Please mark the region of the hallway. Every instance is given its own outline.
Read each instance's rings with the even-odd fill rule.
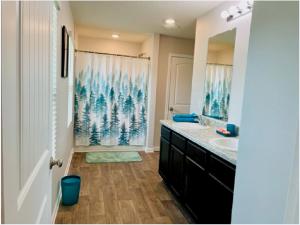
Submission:
[[[74,153],[69,174],[76,174],[81,176],[82,182],[79,203],[73,206],[60,206],[55,223],[109,223],[107,224],[117,223],[188,223],[189,219],[183,212],[166,188],[158,174],[158,165],[159,153],[148,153],[140,152],[143,161],[132,163],[119,163],[87,164],[85,161],[85,153]]]

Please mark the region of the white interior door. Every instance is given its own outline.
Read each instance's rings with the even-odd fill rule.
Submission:
[[[51,223],[51,172],[49,168],[49,162],[51,155],[50,146],[50,71],[50,31],[51,1],[23,1],[21,2],[2,2],[2,87],[2,170],[3,168],[2,191],[3,223]]]
[[[192,81],[193,63],[193,58],[186,56],[172,56],[170,60],[169,70],[170,72],[169,89],[168,114],[168,118],[171,119],[173,113],[189,113],[190,108],[191,92]]]

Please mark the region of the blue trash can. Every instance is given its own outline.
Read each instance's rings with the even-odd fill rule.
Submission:
[[[65,205],[73,205],[77,203],[79,198],[80,188],[81,179],[80,176],[72,175],[68,175],[70,176],[66,176],[61,179],[62,197],[62,204]]]

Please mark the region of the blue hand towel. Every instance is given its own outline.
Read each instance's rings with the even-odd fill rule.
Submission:
[[[173,118],[197,118],[198,117],[197,114],[193,113],[189,114],[175,114],[174,113]]]
[[[183,118],[173,117],[173,121],[178,122],[186,122],[197,123],[196,119],[195,121],[196,118],[190,118],[192,117],[188,118]]]

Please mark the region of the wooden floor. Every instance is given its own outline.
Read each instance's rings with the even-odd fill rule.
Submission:
[[[140,152],[143,162],[119,163],[87,164],[85,161],[85,153],[75,153],[72,160],[69,174],[76,174],[81,176],[82,182],[79,203],[73,206],[64,206],[60,205],[56,219],[56,223],[128,223],[185,223],[192,222],[173,198],[165,186],[158,174],[158,163],[159,153],[148,153]]]

